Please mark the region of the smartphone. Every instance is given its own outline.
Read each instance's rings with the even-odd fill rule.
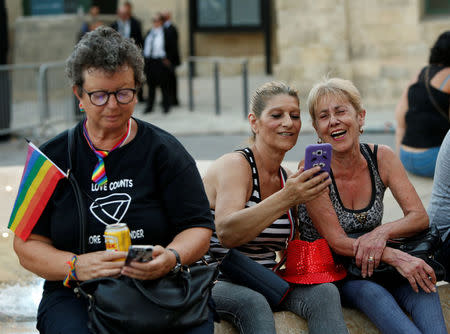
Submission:
[[[152,256],[153,246],[151,245],[131,245],[129,248],[126,260],[125,261],[125,265],[129,265],[132,261],[145,262],[152,260]]]
[[[307,146],[305,150],[305,159],[304,170],[312,168],[316,166],[321,166],[321,172],[325,171],[330,173],[332,152],[332,148],[331,144],[327,143],[323,143],[321,144],[312,144]]]

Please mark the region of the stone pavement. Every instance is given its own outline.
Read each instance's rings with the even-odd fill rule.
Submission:
[[[0,142],[0,332],[5,334],[20,333],[37,333],[34,329],[34,316],[39,298],[41,281],[21,267],[12,248],[12,234],[7,228],[9,217],[19,184],[26,153],[26,144],[21,138],[24,134],[14,135],[8,142]],[[179,87],[181,106],[173,109],[165,116],[157,106],[152,114],[142,114],[144,104],[137,105],[135,116],[150,122],[176,135],[203,134],[222,134],[249,133],[248,123],[243,114],[243,105],[241,77],[225,77],[220,80],[221,94],[221,115],[215,115],[213,85],[211,78],[196,78],[194,82],[194,93],[195,111],[189,111],[187,93],[187,83],[185,78],[180,78]],[[367,105],[367,113],[365,131],[382,132],[392,133],[394,128],[393,117],[393,110],[373,110]],[[424,205],[428,206],[433,180],[412,176],[411,179]],[[385,214],[384,221],[389,221],[401,217],[402,213],[391,193],[387,191],[385,198]],[[249,76],[249,95],[259,85],[274,78],[264,76]],[[313,131],[308,113],[302,102],[302,131]],[[198,161],[199,170],[203,174],[211,161]],[[55,134],[72,124],[55,125],[51,131]],[[289,160],[286,165],[295,171],[297,162]]]

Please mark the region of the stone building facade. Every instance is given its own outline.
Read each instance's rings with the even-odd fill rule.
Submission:
[[[419,69],[427,63],[430,47],[441,32],[450,29],[450,15],[424,16],[424,0],[271,0],[272,30],[272,67],[274,77],[294,85],[299,89],[301,96],[305,97],[312,84],[325,75],[342,77],[353,80],[361,91],[365,104],[378,108],[393,108],[408,82]],[[21,17],[19,1],[7,0],[10,11],[10,20],[14,39],[13,54],[11,58],[13,63],[56,61],[65,59],[72,49],[75,39],[75,34],[83,19],[76,15]],[[194,42],[197,56],[248,57],[250,74],[265,74],[264,35],[260,32],[204,32],[194,34]],[[133,0],[134,13],[142,22],[144,34],[151,26],[151,19],[158,11],[169,10],[179,30],[182,59],[186,60],[189,53],[189,0]],[[238,67],[225,64],[221,69],[222,73],[237,74]],[[186,62],[179,69],[180,75],[185,74]],[[106,23],[113,20],[114,16],[104,17]],[[208,72],[205,68],[199,67],[199,74]]]
[[[275,2],[277,15],[277,33],[279,61],[275,68],[275,76],[292,83],[304,94],[310,89],[311,85],[325,75],[342,77],[353,80],[362,93],[365,104],[378,108],[393,108],[405,87],[418,70],[428,62],[429,50],[440,33],[450,29],[450,15],[431,17],[424,16],[423,0],[310,0],[280,0]]]

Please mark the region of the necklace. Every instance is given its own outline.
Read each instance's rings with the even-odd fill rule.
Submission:
[[[129,136],[131,131],[131,118],[130,118],[127,125],[127,131],[125,135],[121,137],[117,143],[113,147],[111,150],[100,150],[96,149],[92,142],[90,138],[86,127],[86,123],[87,119],[83,122],[83,133],[86,140],[90,148],[94,152],[98,159],[98,161],[95,167],[91,178],[93,182],[100,186],[102,186],[107,183],[107,179],[104,161],[105,157],[114,150],[122,145],[126,140]]]
[[[353,213],[353,216],[360,222],[358,223],[364,224],[366,222],[367,218],[367,213]]]

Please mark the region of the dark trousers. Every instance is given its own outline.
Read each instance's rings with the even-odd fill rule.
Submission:
[[[171,105],[178,106],[179,104],[177,90],[178,92],[178,86],[176,73],[175,68],[173,68],[170,73],[169,79],[169,83],[170,99]]]
[[[163,110],[165,113],[169,112],[170,106],[171,104],[170,99],[169,80],[171,69],[163,63],[162,59],[152,59],[146,58],[145,63],[145,72],[147,80],[148,90],[148,96],[147,103],[146,112],[149,112],[153,110],[154,103],[155,99],[156,89],[159,85],[162,95],[162,102]]]
[[[64,288],[51,292],[44,292],[38,311],[37,320],[37,328],[41,334],[92,334],[88,328],[88,322],[87,305],[85,301],[75,296],[71,289]],[[207,321],[197,326],[181,331],[177,333],[192,334],[214,334],[214,324],[213,313],[211,310]],[[149,333],[152,331],[149,328]]]

